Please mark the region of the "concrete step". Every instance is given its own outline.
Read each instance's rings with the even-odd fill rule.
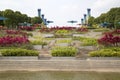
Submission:
[[[120,71],[120,60],[97,60],[85,59],[83,60],[77,59],[73,57],[59,57],[55,58],[57,57],[54,58],[54,57],[48,60],[39,60],[35,59],[37,58],[37,56],[34,60],[30,59],[27,60],[26,58],[22,60],[16,60],[15,58],[13,59],[8,59],[0,60],[0,71],[13,70],[29,70],[33,71],[31,70],[35,71],[33,70],[39,71],[44,70],[42,71],[48,70],[52,70],[67,71],[103,71],[101,70],[106,71],[106,70],[109,71]]]

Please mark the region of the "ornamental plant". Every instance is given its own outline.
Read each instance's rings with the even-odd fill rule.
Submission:
[[[29,31],[33,31],[35,28],[32,26],[20,26],[19,29],[22,30]]]
[[[112,33],[108,33],[104,34],[104,36],[102,38],[98,39],[98,43],[101,45],[107,46],[111,46],[115,47],[116,46],[120,46],[120,36],[113,35]]]
[[[97,39],[84,37],[73,37],[73,40],[77,40],[81,41],[83,46],[97,46],[98,44]]]
[[[24,49],[17,48],[15,49],[1,49],[0,51],[3,57],[4,56],[38,56],[39,52],[37,51]]]
[[[5,33],[6,31],[7,35],[19,35],[25,36],[29,35],[25,32],[18,30],[6,30]]]
[[[47,44],[48,43],[42,40],[34,40],[29,42],[31,42],[31,44],[36,45],[44,45],[42,46],[47,45]]]
[[[77,28],[73,27],[65,26],[59,27],[61,26],[54,26],[56,27],[46,28],[42,28],[41,27],[40,32],[44,33],[45,31],[45,33],[48,32],[55,32],[59,30],[65,30],[72,31],[72,30]]]
[[[66,30],[57,30],[55,33],[55,37],[60,38],[70,37],[71,36],[70,31]]]
[[[120,57],[120,48],[118,47],[110,47],[112,48],[107,48],[96,51],[93,51],[89,53],[90,56],[95,57]]]
[[[52,54],[52,56],[60,56],[58,57],[63,56],[75,56],[77,52],[77,49],[73,47],[68,46],[70,47],[61,47],[57,46],[57,47],[52,48],[51,52]]]
[[[51,32],[54,30],[50,30],[50,28],[41,28],[40,31],[41,33],[45,33],[48,32],[46,33]]]
[[[57,30],[55,34],[62,34],[60,35],[64,34],[62,35],[67,34],[70,32],[67,30]]]
[[[17,46],[19,46],[29,43],[29,42],[28,38],[24,37],[16,36],[3,36],[5,37],[1,37],[0,40],[0,46],[3,47]]]
[[[61,40],[57,40],[56,43],[71,43],[73,41],[69,39],[63,39]]]
[[[88,32],[88,30],[89,29],[85,28],[81,27],[83,28],[79,28],[75,31],[80,32]]]
[[[117,30],[112,31],[113,34],[120,34],[120,29],[115,29]]]

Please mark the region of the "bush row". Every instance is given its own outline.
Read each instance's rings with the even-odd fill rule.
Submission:
[[[55,47],[51,50],[52,56],[75,56],[77,52],[77,49],[73,47]]]
[[[33,50],[22,49],[18,48],[20,49],[1,49],[0,51],[3,56],[38,56],[39,53],[38,52]]]
[[[73,37],[73,40],[77,40],[81,41],[83,46],[96,46],[98,44],[97,39],[92,38],[80,37]]]
[[[107,28],[101,28],[97,29],[94,29],[94,32],[102,32],[111,31]]]
[[[95,57],[120,57],[120,48],[119,47],[116,47],[112,48],[107,48],[96,51],[93,51],[89,53],[90,56]]]
[[[57,40],[56,44],[57,43],[71,43],[72,41],[73,40],[64,39],[62,40]]]
[[[30,42],[34,45],[47,45],[47,42],[46,42],[39,40],[35,40]]]

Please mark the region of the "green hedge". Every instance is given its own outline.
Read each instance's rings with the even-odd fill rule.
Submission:
[[[61,40],[57,40],[56,44],[57,43],[71,43],[72,41],[73,40],[63,39]]]
[[[93,51],[89,53],[90,56],[95,57],[120,57],[120,48],[119,47],[116,47],[112,48],[107,48],[96,51]]]
[[[30,42],[34,45],[47,45],[47,42],[46,42],[39,40],[34,40],[36,41],[32,41]]]
[[[77,52],[77,49],[73,47],[55,47],[51,50],[52,56],[75,56]]]
[[[22,49],[18,48],[20,49],[1,49],[0,51],[3,57],[4,56],[38,56],[39,53],[38,52],[33,50]]]
[[[33,49],[33,45],[31,44],[23,44],[23,45],[11,46],[5,47],[1,47],[0,45],[0,49],[14,49],[18,48],[25,49],[29,49],[29,50]]]
[[[73,40],[77,40],[81,41],[83,46],[94,46],[98,45],[97,39],[92,38],[80,37],[73,37]]]
[[[102,32],[111,31],[107,28],[98,28],[100,29],[95,29],[92,31],[97,32]]]

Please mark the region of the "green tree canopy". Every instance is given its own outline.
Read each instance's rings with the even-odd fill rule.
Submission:
[[[34,17],[31,19],[31,23],[34,24],[41,24],[42,23],[42,19],[39,17]]]
[[[119,25],[120,19],[120,7],[116,7],[118,8],[111,8],[110,11],[109,11],[106,13],[101,14],[99,17],[95,18],[95,22],[96,24],[100,24],[106,22],[110,24],[108,27],[120,28],[120,23]]]

